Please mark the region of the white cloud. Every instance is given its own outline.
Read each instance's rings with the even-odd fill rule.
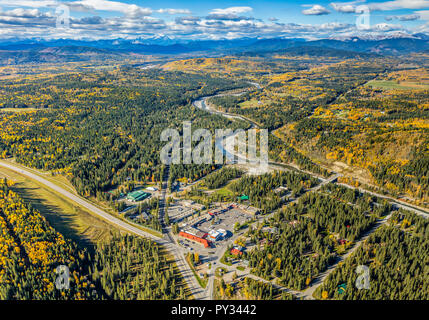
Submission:
[[[390,1],[378,3],[369,3],[368,6],[372,11],[386,11],[404,9],[420,9],[429,8],[429,0],[396,0],[394,1]]]
[[[422,10],[414,12],[419,15],[420,19],[425,20],[429,20],[429,10]]]
[[[330,13],[330,11],[324,7],[320,5],[313,5],[312,7],[308,9],[302,10],[302,13],[305,15],[325,15]]]
[[[129,4],[115,1],[103,0],[80,0],[67,3],[72,6],[79,6],[95,10],[102,11],[106,11],[121,12],[128,16],[133,17],[147,16],[152,14],[152,10],[148,8],[143,8],[139,6],[133,4]]]
[[[358,1],[338,3],[332,3],[330,4],[336,11],[344,13],[355,13],[358,6],[363,4],[367,6],[370,11],[388,11],[404,9],[420,9],[429,8],[429,0],[397,0],[381,2],[368,2],[367,4],[365,0]]]
[[[404,21],[412,21],[420,19],[420,15],[416,14],[410,14],[408,15],[390,16],[386,16],[385,19],[387,21],[397,20]]]
[[[398,25],[389,24],[385,23],[380,23],[371,27],[372,30],[375,31],[384,31],[382,32],[397,30],[402,30],[403,28],[402,26]]]
[[[359,0],[357,1],[341,3],[330,3],[331,6],[335,11],[343,13],[355,13],[358,6],[363,4],[364,2],[365,4],[365,0]]]
[[[242,7],[231,7],[224,9],[213,9],[210,13],[210,14],[217,15],[223,15],[236,14],[240,14],[249,12],[253,11],[253,8],[244,6],[240,6]]]
[[[161,9],[157,10],[157,12],[163,14],[165,13],[173,15],[178,14],[191,14],[191,11],[187,9],[178,9],[164,8],[166,9]]]
[[[12,0],[14,1],[8,0],[0,0],[0,4],[5,6],[8,7],[29,7],[34,8],[51,7],[59,5],[58,1],[54,0]]]
[[[173,38],[200,39],[214,39],[248,37],[301,37],[309,39],[327,38],[360,33],[354,24],[347,24],[335,22],[318,25],[290,23],[282,23],[273,18],[264,21],[253,17],[249,13],[254,10],[250,7],[232,7],[221,9],[213,9],[207,17],[193,17],[188,9],[172,9],[168,8],[155,10],[117,1],[103,0],[63,0],[68,2],[58,2],[50,0],[33,1],[29,0],[14,0],[22,5],[21,9],[11,4],[13,0],[0,0],[0,6],[7,2],[5,8],[14,10],[0,11],[0,38],[17,36],[26,37],[56,38],[61,37],[79,39],[89,38],[93,39],[114,38],[141,39],[161,34]],[[55,28],[55,16],[52,3],[60,3],[69,5],[72,11],[81,10],[94,13],[71,17],[71,30],[59,30]],[[368,32],[381,35],[400,30],[404,27],[391,24],[380,24],[372,26]],[[364,3],[363,0],[343,3],[331,3],[332,8],[337,11],[351,13],[356,11],[356,7]],[[408,15],[392,16],[391,20],[410,21],[418,16],[423,20],[429,20],[429,10],[421,10]],[[308,5],[302,13],[313,15],[328,14],[329,10],[321,5]],[[169,17],[166,21],[150,16],[153,12],[172,15],[181,14],[186,16]],[[423,1],[408,0],[406,5],[421,6]],[[40,8],[44,6],[32,6],[33,3],[43,4],[50,7],[49,11]],[[393,3],[398,3],[402,1],[388,1],[380,4]],[[113,13],[109,15],[97,11],[109,11]]]

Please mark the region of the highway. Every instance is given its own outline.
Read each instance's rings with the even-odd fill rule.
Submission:
[[[370,230],[358,241],[354,245],[347,253],[339,257],[337,261],[328,268],[325,272],[319,274],[317,278],[313,280],[309,287],[305,290],[301,292],[295,292],[289,289],[276,285],[276,286],[285,291],[289,292],[302,299],[313,299],[313,293],[337,267],[339,263],[343,261],[353,253],[369,236],[371,234],[388,221],[389,216],[382,220],[377,222],[374,227]],[[429,218],[429,212],[424,208],[418,206],[412,205],[398,199],[373,192],[360,188],[357,189],[363,193],[367,193],[380,198],[386,199],[392,206],[408,210],[426,218]],[[246,121],[251,124],[251,128],[260,127],[257,123],[245,117],[227,113],[210,108],[207,101],[211,96],[200,99],[194,102],[194,106],[208,112],[221,115],[229,119],[238,119]],[[223,147],[222,142],[217,141],[216,145],[223,149],[225,154],[234,155],[239,159],[247,157],[237,153],[234,148],[234,144],[232,143],[227,144],[227,147]],[[316,191],[326,184],[337,181],[337,179],[343,175],[335,172],[332,176],[326,179],[322,179],[321,183],[309,190],[310,191]],[[207,290],[211,290],[211,298],[213,299],[213,276],[215,268],[212,268],[212,274],[210,274],[209,282]],[[284,164],[270,161],[269,163],[270,167],[279,166],[284,166]],[[312,173],[304,171],[298,168],[294,168],[298,171],[310,174],[315,177],[321,179]],[[251,276],[267,283],[268,281],[253,275]],[[337,183],[348,188],[355,188],[343,183]],[[226,137],[226,139],[233,139],[233,135]],[[245,92],[233,95],[237,96],[244,94]],[[257,84],[252,83],[258,88],[261,87]],[[225,94],[219,94],[218,96],[225,96]],[[291,202],[296,202],[299,200],[297,199]],[[215,262],[219,263],[220,258]],[[228,145],[233,147],[228,148]]]
[[[213,299],[215,270],[220,264],[221,256],[227,245],[219,246],[216,250],[215,255],[216,259],[208,273],[209,277],[206,289],[201,288],[185,258],[185,250],[177,244],[172,235],[171,228],[164,226],[165,206],[167,194],[168,168],[162,186],[160,204],[160,219],[163,225],[164,237],[160,238],[139,228],[131,223],[122,220],[104,211],[85,199],[68,191],[36,174],[22,167],[16,166],[8,162],[0,161],[0,166],[9,169],[38,182],[55,191],[64,197],[78,204],[90,212],[117,227],[123,230],[139,236],[147,238],[165,247],[168,252],[174,257],[177,266],[182,276],[194,298],[200,300]],[[360,239],[349,252],[332,265],[323,273],[303,292],[298,292],[273,284],[280,289],[285,290],[301,298],[308,299],[312,299],[312,295],[316,289],[335,268],[339,262],[343,260],[353,253],[366,238],[370,234],[387,221],[387,217],[369,231],[367,235]],[[229,114],[208,108],[207,100],[213,96],[201,98],[193,102],[194,106],[212,113],[219,114],[228,118],[238,119],[249,122],[252,128],[259,127],[259,125],[251,120],[241,116]],[[413,206],[397,199],[382,195],[363,189],[359,190],[390,201],[394,205],[412,211],[427,218],[429,214],[424,208]],[[335,173],[327,179],[321,179],[322,182],[308,191],[316,191],[324,185],[331,182],[335,182],[342,174]],[[241,158],[234,149],[226,150],[220,142],[220,147],[225,153],[229,153]],[[278,165],[285,165],[280,163],[268,162],[271,167]],[[262,281],[269,282],[268,281],[250,274],[249,276]],[[255,83],[250,83],[255,87],[260,88],[259,84]],[[245,92],[232,94],[229,94],[237,96],[244,94]],[[225,96],[228,94],[219,94],[218,96]],[[351,188],[349,185],[341,184],[342,185]]]
[[[22,168],[0,160],[0,166],[9,169],[38,182],[55,191],[64,197],[78,204],[92,213],[121,229],[136,235],[147,238],[165,247],[169,253],[173,255],[176,261],[177,266],[188,287],[191,291],[195,299],[201,299],[205,298],[204,290],[201,289],[184,257],[183,249],[169,239],[163,239],[155,236],[118,218],[117,218],[95,206],[85,199],[78,196],[35,174]]]

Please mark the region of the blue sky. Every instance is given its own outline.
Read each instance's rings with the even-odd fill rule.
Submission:
[[[167,37],[177,39],[231,39],[245,37],[267,38],[272,37],[298,37],[310,39],[325,38],[345,38],[355,36],[389,36],[393,34],[409,35],[429,32],[429,0],[326,1],[244,0],[184,0],[180,1],[164,0],[151,1],[143,0],[124,0],[118,1],[98,0],[0,0],[0,38],[48,38],[103,39],[124,38],[138,41],[153,37]]]

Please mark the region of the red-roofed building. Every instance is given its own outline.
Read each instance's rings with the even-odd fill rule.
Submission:
[[[230,253],[237,256],[237,255],[241,255],[243,254],[244,248],[240,246],[235,246],[231,249]]]
[[[206,248],[210,247],[210,241],[209,241],[205,239],[192,234],[186,232],[180,231],[179,234],[179,236],[183,237],[188,239],[199,243],[204,245],[205,249]]]

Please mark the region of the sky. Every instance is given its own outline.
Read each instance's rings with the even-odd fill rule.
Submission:
[[[367,36],[379,37],[395,35],[412,35],[418,33],[429,34],[429,0],[403,0],[379,1],[363,0],[334,2],[325,0],[308,1],[268,0],[183,0],[179,1],[165,0],[123,0],[119,1],[101,0],[0,0],[0,39],[25,39],[30,38],[53,39],[65,38],[87,40],[110,39],[124,38],[138,42],[150,38],[164,38],[185,40],[255,38],[300,38],[313,39],[328,38],[343,39],[355,36]]]

